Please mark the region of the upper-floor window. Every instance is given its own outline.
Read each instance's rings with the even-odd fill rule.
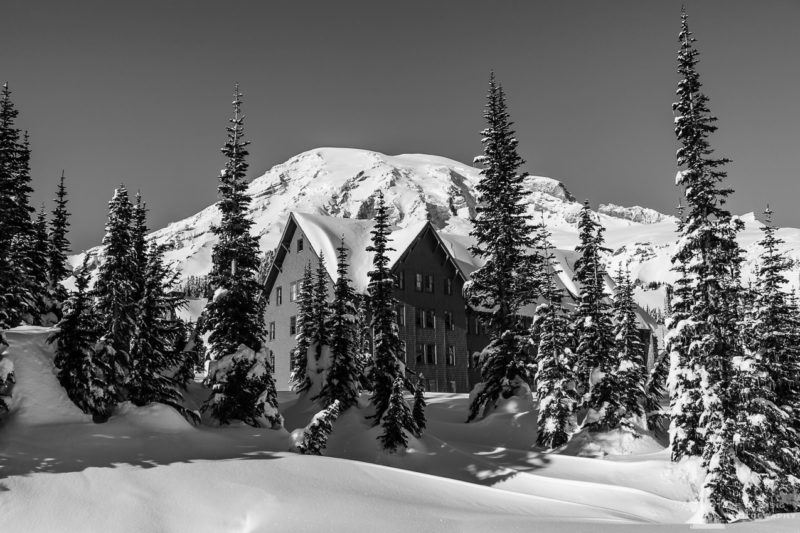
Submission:
[[[453,280],[447,277],[444,281],[444,291],[445,295],[452,295],[453,293]]]
[[[297,332],[297,321],[296,316],[291,316],[290,319],[290,334],[291,336],[295,336]]]
[[[415,326],[422,328],[435,328],[435,311],[417,308],[415,310]]]
[[[444,320],[444,326],[446,330],[454,330],[453,316],[451,311],[445,311],[443,312]]]
[[[275,322],[270,322],[268,332],[269,330],[269,339],[270,341],[275,340],[276,336],[276,329]]]
[[[425,326],[423,327],[430,328],[436,328],[435,313],[433,310],[427,310],[424,315],[425,315]]]
[[[271,349],[270,352],[270,373],[274,374],[276,370],[275,365],[276,367],[276,362],[274,353]]]
[[[406,324],[405,313],[405,305],[398,305],[396,309],[397,321],[398,326],[405,326]]]
[[[403,363],[407,363],[406,345],[406,341],[400,341],[400,351],[398,355],[398,357]]]
[[[425,349],[425,345],[421,343],[417,343],[416,346],[416,363],[420,364],[424,363]]]
[[[437,360],[437,346],[434,344],[426,344],[425,355],[425,362],[428,364],[436,364]]]
[[[275,296],[276,306],[278,306],[282,304],[282,287],[276,287],[275,292]]]
[[[297,282],[291,282],[289,286],[289,302],[293,302],[297,300],[298,285],[300,282],[295,281]]]
[[[393,276],[395,280],[395,287],[399,290],[404,290],[405,286],[404,280],[405,280],[404,272],[402,271],[401,271],[397,273],[393,275]]]
[[[425,276],[425,292],[433,293],[434,291],[434,277],[432,274],[428,274],[426,275]]]
[[[304,243],[303,241],[305,240],[301,237],[297,239],[296,244],[296,252],[300,253],[303,249]]]
[[[419,273],[415,273],[415,289],[418,293],[423,291],[423,274]]]

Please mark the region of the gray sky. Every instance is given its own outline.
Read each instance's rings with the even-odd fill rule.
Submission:
[[[639,204],[671,213],[677,198],[671,104],[677,80],[675,59],[681,2],[669,0],[588,1],[297,1],[244,2],[160,1],[64,1],[4,0],[0,25],[0,80],[8,80],[20,113],[18,124],[32,135],[35,203],[51,199],[61,168],[67,169],[74,251],[97,244],[102,237],[108,200],[118,182],[141,191],[151,210],[149,226],[156,228],[187,216],[214,202],[233,82],[242,84],[252,177],[302,151],[321,146],[356,147],[390,153],[430,153],[468,162],[481,151],[482,110],[489,69],[494,69],[505,88],[528,172],[561,179],[578,198],[597,203]],[[737,190],[730,203],[734,212],[761,211],[769,201],[779,224],[799,227],[800,111],[797,86],[800,81],[800,1],[687,0],[691,28],[698,39],[701,79],[721,129],[711,140],[719,155],[731,156],[730,184]]]

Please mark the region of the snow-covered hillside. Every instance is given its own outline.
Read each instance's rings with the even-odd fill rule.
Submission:
[[[51,331],[31,326],[8,331],[9,353],[18,375],[9,417],[0,429],[0,531],[29,533],[63,531],[99,532],[356,531],[587,531],[602,532],[686,530],[698,517],[696,468],[690,463],[672,464],[662,444],[650,435],[635,439],[628,433],[580,434],[565,448],[553,454],[535,447],[537,415],[530,397],[511,399],[486,420],[464,424],[468,398],[462,394],[428,394],[428,427],[421,439],[411,438],[408,452],[392,456],[381,451],[376,437],[381,431],[364,418],[370,409],[351,408],[336,423],[324,457],[298,455],[289,451],[318,408],[288,392],[279,396],[287,429],[273,430],[236,424],[222,428],[207,422],[193,427],[172,408],[158,403],[139,408],[125,402],[105,424],[95,424],[71,403],[55,377],[52,346],[45,342]],[[783,514],[772,519],[733,526],[738,531],[797,531],[800,516]],[[193,408],[206,397],[209,391],[194,383],[187,392],[186,406]]]
[[[250,209],[262,249],[271,250],[276,246],[289,212],[296,211],[353,218],[372,218],[376,192],[382,190],[392,211],[392,221],[397,227],[404,228],[428,219],[438,228],[450,234],[467,235],[470,230],[470,216],[474,214],[479,169],[447,158],[423,154],[387,155],[365,150],[341,148],[319,148],[302,153],[271,169],[251,182],[249,191],[253,199]],[[645,283],[671,282],[672,278],[669,259],[675,238],[675,218],[648,208],[605,204],[598,207],[598,215],[606,230],[608,245],[612,250],[608,258],[612,273],[619,265],[629,264],[635,276]],[[167,258],[179,268],[183,278],[207,273],[210,268],[211,252],[215,239],[209,228],[220,220],[216,206],[211,206],[198,213],[152,233],[151,238],[168,248]],[[543,219],[553,233],[554,244],[560,248],[573,248],[577,241],[576,221],[581,204],[559,180],[531,175],[525,182],[533,194],[529,210],[537,221]],[[748,255],[744,271],[746,276],[760,252],[753,245],[760,237],[759,224],[751,214],[744,218],[747,227],[740,240]],[[641,305],[652,308],[662,307],[664,298],[664,289],[642,290],[637,295]],[[786,249],[800,261],[800,229],[783,229],[778,234],[787,241]],[[99,248],[88,250],[93,265],[97,263]],[[82,254],[71,258],[73,266],[79,264],[83,258]],[[795,274],[792,282],[799,283]]]

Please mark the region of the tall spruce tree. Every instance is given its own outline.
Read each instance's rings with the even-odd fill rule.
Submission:
[[[304,275],[299,288],[297,300],[298,310],[296,317],[296,344],[292,354],[292,371],[290,380],[293,390],[299,394],[308,391],[311,386],[311,380],[308,374],[308,351],[314,334],[313,329],[314,323],[312,319],[313,305],[313,271],[309,262],[304,268]]]
[[[72,401],[84,412],[92,415],[96,422],[101,422],[107,419],[116,403],[118,394],[114,384],[108,377],[112,372],[106,360],[96,357],[97,342],[101,335],[101,325],[88,288],[89,282],[88,255],[74,276],[76,289],[65,304],[63,317],[59,323],[57,331],[47,340],[51,343],[56,342],[55,366],[58,370],[57,377]]]
[[[323,373],[323,367],[327,362],[320,362],[324,349],[330,345],[330,333],[328,327],[331,312],[328,301],[328,274],[325,265],[325,258],[323,253],[320,253],[315,274],[312,298],[312,312],[311,319],[313,323],[313,335],[311,339],[311,345],[313,349],[316,373]],[[313,379],[320,386],[319,379]]]
[[[55,207],[52,211],[49,234],[48,274],[51,295],[55,302],[55,311],[60,316],[60,309],[62,304],[67,297],[67,292],[62,283],[71,273],[67,261],[67,255],[70,250],[70,244],[67,238],[70,214],[67,210],[67,194],[64,171],[62,171],[55,199]]]
[[[576,387],[576,375],[573,368],[574,356],[572,352],[568,326],[569,320],[562,305],[563,293],[556,285],[557,267],[543,227],[541,227],[539,242],[543,245],[541,252],[548,265],[544,279],[543,298],[544,302],[537,307],[530,334],[537,344],[537,356],[536,386],[538,401],[538,421],[537,444],[550,449],[557,448],[567,443],[577,424],[575,412],[579,397]]]
[[[357,312],[356,295],[349,278],[348,252],[343,239],[337,251],[337,277],[327,327],[330,337],[330,346],[331,352],[329,366],[319,398],[326,406],[338,401],[342,411],[357,404],[360,392],[360,384],[362,371],[357,342],[356,319]]]
[[[731,189],[721,187],[727,173],[723,169],[728,159],[715,159],[707,137],[717,129],[708,107],[708,99],[702,92],[696,67],[698,54],[683,11],[680,35],[678,101],[672,105],[675,113],[675,130],[680,146],[677,153],[679,171],[675,182],[682,187],[687,203],[687,211],[674,259],[683,264],[691,284],[691,302],[688,308],[688,317],[676,325],[679,334],[689,341],[687,352],[678,362],[695,366],[699,376],[703,402],[703,411],[698,422],[699,432],[706,441],[703,451],[703,464],[708,473],[704,486],[705,501],[712,502],[715,509],[726,510],[708,514],[706,519],[724,521],[735,517],[742,501],[726,501],[734,493],[720,488],[732,474],[736,461],[726,459],[732,446],[728,439],[736,415],[737,401],[732,384],[734,358],[742,355],[742,349],[738,330],[739,274],[742,256],[735,236],[742,227],[742,221],[733,218],[724,206]],[[679,407],[673,413],[673,418],[679,419],[684,413]],[[686,368],[673,368],[677,372],[687,374]]]
[[[137,313],[135,294],[136,267],[131,252],[132,241],[131,230],[133,210],[126,187],[122,184],[115,192],[109,204],[109,209],[106,233],[103,239],[103,260],[98,270],[98,274],[94,289],[96,307],[103,333],[104,347],[96,356],[107,359],[104,363],[109,367],[108,378],[119,391],[124,384],[130,367],[130,344],[135,326]]]
[[[212,251],[212,268],[209,278],[209,284],[214,293],[204,312],[202,324],[205,331],[210,333],[208,340],[209,358],[216,361],[239,352],[240,357],[236,364],[220,366],[207,380],[213,391],[206,408],[224,400],[225,410],[211,409],[216,414],[221,414],[225,419],[236,418],[252,422],[265,412],[273,425],[279,420],[276,401],[266,409],[252,402],[253,394],[240,394],[241,390],[252,390],[256,396],[266,398],[268,403],[273,403],[275,386],[271,368],[265,371],[251,372],[255,366],[270,365],[265,361],[266,355],[261,353],[265,336],[264,303],[257,277],[259,266],[258,239],[250,233],[253,222],[248,215],[251,198],[247,191],[246,173],[248,168],[246,159],[248,142],[244,140],[244,116],[241,111],[242,97],[237,85],[234,92],[233,115],[227,128],[227,140],[221,151],[227,160],[219,179],[218,191],[220,199],[217,206],[221,214],[221,223],[211,229],[218,239]],[[255,358],[244,358],[240,349],[242,345],[253,351]]]
[[[575,250],[580,254],[574,265],[574,278],[579,284],[579,301],[572,320],[577,341],[576,352],[576,369],[583,397],[582,404],[589,409],[584,425],[592,430],[613,429],[618,422],[619,398],[619,385],[616,381],[618,363],[615,357],[613,327],[611,319],[611,309],[605,289],[606,270],[601,255],[609,249],[604,248],[603,227],[596,221],[587,199],[583,205],[578,221],[579,243]]]
[[[38,325],[53,324],[52,319],[48,317],[52,307],[52,301],[50,297],[47,262],[49,250],[47,220],[44,205],[42,205],[34,223],[31,239],[27,254],[27,260],[29,264],[26,282],[33,301],[34,306],[31,312],[33,322]]]
[[[533,245],[526,202],[528,193],[523,184],[526,174],[518,171],[524,162],[517,152],[517,143],[505,102],[505,93],[491,74],[485,116],[487,127],[481,132],[484,154],[475,158],[475,163],[483,166],[480,181],[477,186],[478,200],[471,234],[475,239],[475,245],[470,248],[471,253],[484,261],[484,265],[472,273],[464,292],[472,308],[489,310],[487,316],[490,342],[481,355],[481,380],[469,408],[468,421],[489,413],[501,395],[515,394],[519,379],[527,380],[527,332],[517,313],[520,308],[536,299],[536,276],[532,275],[535,257],[527,253]]]
[[[384,200],[382,191],[378,191],[378,198],[375,214],[375,224],[371,232],[371,244],[366,250],[373,253],[373,267],[368,274],[369,279],[368,290],[371,315],[371,326],[373,333],[373,357],[370,378],[372,385],[372,395],[371,400],[375,408],[374,424],[378,425],[389,407],[395,382],[400,376],[401,368],[398,356],[400,352],[400,343],[398,327],[396,321],[396,301],[393,295],[394,279],[390,271],[388,252],[392,250],[388,245],[390,231],[388,210]]]

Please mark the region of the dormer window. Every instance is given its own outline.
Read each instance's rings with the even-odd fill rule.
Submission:
[[[302,236],[301,238],[298,238],[296,242],[296,252],[300,253],[303,249],[303,245],[304,245]]]

